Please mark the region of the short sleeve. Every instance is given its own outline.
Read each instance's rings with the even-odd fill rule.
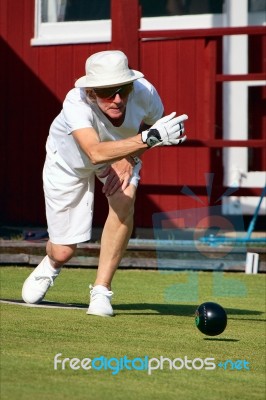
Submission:
[[[89,104],[86,100],[86,96],[83,89],[75,88],[70,91],[67,95],[63,103],[63,109],[62,111],[68,134],[70,134],[75,130],[90,127],[92,127],[93,119],[93,114],[91,108]]]
[[[154,86],[150,84],[149,93],[147,114],[143,120],[144,123],[148,125],[153,125],[156,121],[162,117],[164,110],[164,108],[160,97],[157,91]]]

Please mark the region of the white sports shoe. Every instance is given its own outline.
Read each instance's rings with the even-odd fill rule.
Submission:
[[[36,304],[41,302],[45,296],[48,290],[53,285],[55,278],[59,275],[60,270],[58,270],[56,274],[50,271],[46,264],[48,256],[46,256],[38,266],[34,270],[25,281],[22,290],[22,297],[25,302],[31,304]]]
[[[105,286],[99,285],[94,286],[90,285],[90,304],[87,311],[87,314],[106,317],[112,317],[114,314],[113,309],[111,305],[111,298],[113,294],[113,292],[108,290]]]

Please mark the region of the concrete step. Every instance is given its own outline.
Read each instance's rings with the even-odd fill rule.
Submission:
[[[229,243],[225,245],[220,244],[216,246],[194,241],[159,240],[147,239],[131,239],[119,268],[132,268],[162,270],[189,270],[216,271],[220,270],[231,271],[245,271],[246,263],[246,252],[259,253],[259,272],[266,272],[266,246],[260,244],[248,243],[243,244]],[[46,240],[33,241],[27,240],[0,240],[0,265],[17,265],[34,266],[38,264],[45,254]],[[97,268],[100,249],[100,242],[89,242],[78,245],[75,255],[66,265],[71,267],[90,268]]]

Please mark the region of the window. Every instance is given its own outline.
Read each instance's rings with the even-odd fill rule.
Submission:
[[[46,45],[57,44],[78,43],[109,42],[111,39],[110,1],[111,0],[35,0],[35,36],[30,43],[33,45]]]
[[[41,0],[41,21],[44,22],[83,21],[97,20],[101,20],[110,19],[110,0]]]
[[[76,43],[111,42],[111,23],[110,16],[111,0],[35,0],[35,36],[30,43],[33,45],[42,45]],[[142,8],[141,30],[166,29],[186,29],[207,28],[223,26],[223,9],[225,0],[138,0]],[[256,24],[261,25],[263,21],[265,9],[265,0],[249,0],[250,22],[251,25]]]

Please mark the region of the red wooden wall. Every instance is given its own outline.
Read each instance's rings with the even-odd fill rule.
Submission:
[[[175,111],[179,114],[186,114],[190,117],[186,124],[187,134],[190,139],[194,138],[208,139],[209,135],[214,135],[213,122],[209,128],[209,120],[211,116],[208,112],[210,97],[209,88],[205,86],[206,74],[212,71],[206,71],[205,43],[203,39],[198,41],[192,40],[149,42],[141,43],[141,58],[142,70],[149,79],[154,82],[163,100],[166,113]],[[199,193],[200,187],[205,187],[205,172],[216,172],[216,179],[221,183],[220,170],[213,171],[211,163],[212,154],[207,147],[191,148],[181,146],[176,148],[168,148],[156,149],[145,154],[144,159],[149,168],[144,168],[142,176],[143,189],[147,192],[152,189],[149,185],[157,185],[147,196],[151,199],[158,210],[177,210],[197,206],[194,201],[179,194],[183,185],[196,187],[197,193],[205,202],[206,198],[206,192]],[[217,153],[217,162],[221,165],[220,154]],[[152,61],[153,69],[149,68]]]
[[[144,157],[145,165],[153,166],[155,174],[151,176],[151,169],[147,168],[143,170],[140,192],[146,195],[141,200],[141,208],[148,198],[158,210],[178,210],[220,204],[216,202],[226,190],[223,186],[223,172],[222,149],[229,146],[244,147],[248,146],[253,152],[253,164],[249,170],[266,171],[266,87],[260,86],[252,88],[249,95],[249,141],[222,141],[223,124],[222,119],[222,81],[266,80],[266,59],[264,55],[266,50],[266,40],[265,29],[258,27],[248,27],[246,28],[222,28],[188,31],[160,31],[140,32],[139,35],[142,40],[140,47],[141,54],[140,59],[141,69],[149,80],[155,83],[163,99],[167,113],[176,110],[178,114],[186,113],[190,117],[186,125],[188,136],[188,141],[178,148],[160,149],[145,153]],[[248,75],[229,76],[222,74],[222,41],[223,35],[245,33],[249,34],[250,62]],[[254,188],[238,189],[237,195],[250,196],[260,196],[262,188]],[[181,190],[185,184],[198,196],[199,201],[182,194]],[[207,195],[208,175],[215,174],[210,199]]]
[[[44,204],[42,188],[42,169],[45,156],[45,144],[51,122],[61,109],[61,103],[67,91],[71,89],[76,79],[84,74],[85,59],[91,54],[98,51],[109,49],[110,44],[94,44],[47,46],[32,47],[29,42],[34,35],[34,0],[26,0],[14,1],[2,0],[0,4],[0,26],[1,32],[0,45],[1,61],[0,65],[1,87],[1,129],[0,140],[1,156],[0,160],[1,194],[0,220],[5,223],[14,224],[45,224]]]
[[[23,0],[17,1],[1,0],[0,5],[0,24],[1,34],[0,43],[1,61],[0,65],[1,87],[1,102],[0,167],[1,213],[0,222],[12,224],[45,224],[45,218],[41,176],[45,153],[45,144],[50,124],[61,108],[61,103],[67,91],[72,88],[76,78],[84,74],[84,64],[87,57],[94,52],[115,48],[125,51],[133,68],[141,70],[145,75],[157,88],[164,102],[166,113],[176,110],[178,114],[187,113],[189,117],[187,128],[190,143],[197,141],[209,142],[215,139],[221,139],[222,126],[221,109],[221,84],[215,81],[216,74],[221,72],[221,39],[198,37],[143,41],[138,33],[139,21],[138,0],[112,0],[112,18],[113,22],[112,43],[44,46],[32,47],[30,41],[34,34],[34,0]],[[153,149],[145,153],[141,184],[136,206],[136,225],[140,227],[152,227],[151,217],[154,212],[174,210],[197,207],[197,202],[181,193],[183,185],[190,186],[197,196],[207,205],[209,200],[206,191],[206,174],[215,173],[212,203],[222,194],[222,167],[221,148],[210,145],[191,146],[187,144],[176,148]],[[106,201],[97,187],[94,225],[99,226],[103,224],[107,210]],[[256,139],[262,139],[264,119],[260,118],[261,127]],[[260,105],[266,99],[263,93]]]

